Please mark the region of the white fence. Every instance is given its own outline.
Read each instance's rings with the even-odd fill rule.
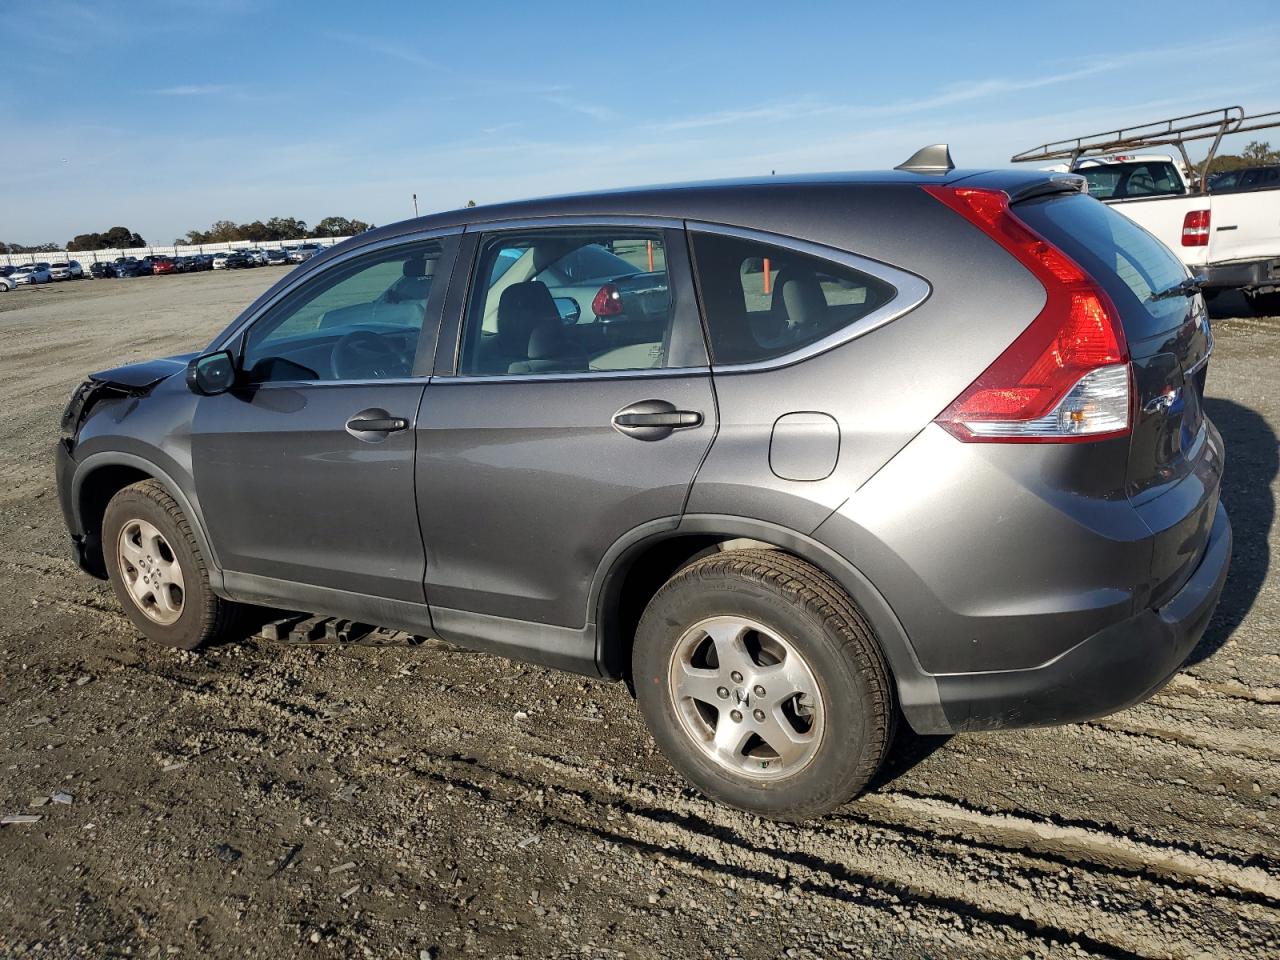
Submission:
[[[319,238],[312,240],[266,241],[256,243],[249,241],[239,241],[198,245],[160,246],[151,246],[139,248],[73,252],[64,250],[36,253],[22,253],[0,254],[1,265],[16,266],[38,262],[54,263],[75,260],[84,266],[97,262],[109,262],[121,257],[143,257],[155,255],[182,256],[250,248],[269,249],[287,249],[309,243],[330,246],[348,238]]]

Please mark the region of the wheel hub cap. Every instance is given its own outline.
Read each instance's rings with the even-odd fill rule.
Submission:
[[[742,617],[716,617],[703,620],[689,628],[676,643],[670,662],[668,687],[673,706],[685,732],[707,757],[734,773],[763,781],[790,777],[813,760],[824,732],[825,712],[814,674],[792,643],[776,631]]]
[[[130,598],[138,609],[151,620],[162,625],[169,625],[177,621],[182,614],[185,595],[183,572],[175,554],[165,538],[154,525],[144,520],[131,520],[122,527],[117,542],[118,568]]]

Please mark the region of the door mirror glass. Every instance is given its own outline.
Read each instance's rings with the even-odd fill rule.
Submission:
[[[555,297],[554,301],[562,321],[567,325],[577,324],[581,316],[581,309],[575,299],[571,297]]]
[[[189,363],[187,373],[187,383],[190,389],[197,394],[209,396],[224,393],[234,385],[236,378],[236,369],[234,359],[229,351],[220,351],[196,358]]]

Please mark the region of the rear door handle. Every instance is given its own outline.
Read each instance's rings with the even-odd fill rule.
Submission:
[[[631,404],[615,413],[611,421],[614,428],[626,436],[645,441],[659,440],[669,436],[674,430],[693,428],[702,425],[703,417],[699,411],[678,410],[673,403],[662,400],[650,399]]]
[[[391,432],[406,429],[408,425],[404,418],[386,418],[352,419],[347,422],[347,427],[355,431],[372,432]]]
[[[358,439],[367,440],[381,440],[389,433],[407,429],[409,425],[407,419],[393,416],[384,410],[375,408],[362,411],[351,417],[345,424],[347,432]]]

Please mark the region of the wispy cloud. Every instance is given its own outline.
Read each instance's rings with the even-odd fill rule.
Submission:
[[[992,77],[942,86],[936,91],[909,99],[877,103],[833,102],[814,95],[802,95],[783,100],[676,118],[655,124],[654,129],[662,134],[741,125],[820,119],[866,120],[872,118],[891,118],[924,113],[1011,95],[1078,83],[1107,74],[1133,69],[1145,64],[1165,64],[1183,62],[1184,57],[1193,55],[1198,59],[1239,55],[1259,47],[1261,38],[1256,36],[1203,43],[1194,48],[1186,46],[1141,50],[1094,58],[1072,69],[1021,77]],[[1273,43],[1274,34],[1264,39]]]
[[[221,84],[193,84],[191,85],[181,85],[151,90],[151,93],[164,96],[207,96],[223,94],[232,92],[238,88],[231,85]]]
[[[580,100],[564,92],[560,92],[565,88],[552,88],[538,94],[541,100],[563,109],[602,121],[618,119],[619,115],[616,111],[608,107]]]
[[[403,44],[371,36],[324,30],[323,35],[333,40],[391,59],[435,70],[451,72],[445,65],[422,54],[413,48]]]

